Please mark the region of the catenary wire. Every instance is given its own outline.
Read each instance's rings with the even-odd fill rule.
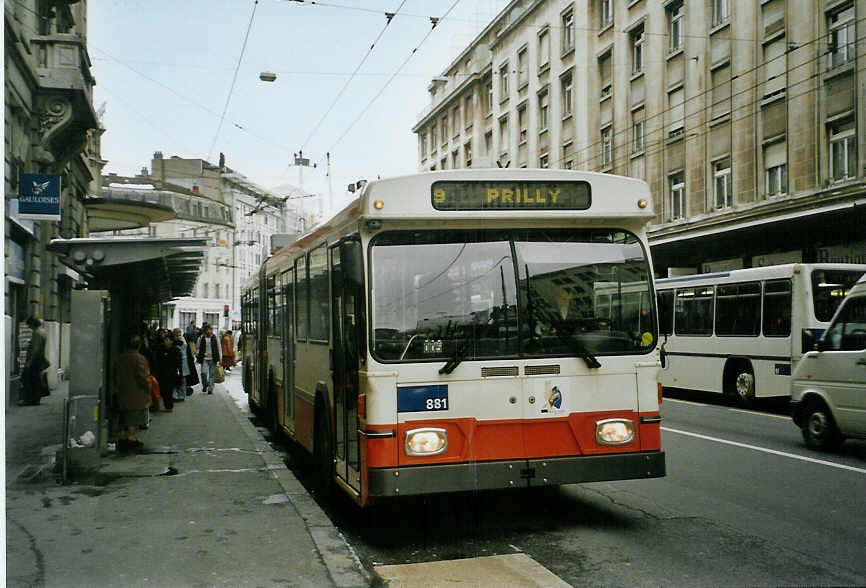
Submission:
[[[352,122],[333,144],[328,151],[332,153],[334,149],[351,130],[387,88],[418,50],[430,36],[438,24],[445,20],[454,8],[456,7],[460,0],[455,0],[448,9],[431,28],[418,44],[401,64],[396,71],[386,82],[383,86],[371,99]]]
[[[306,146],[328,116],[344,93],[351,82],[372,53],[377,44],[382,37],[394,18],[400,11],[407,0],[403,0],[393,13],[386,13],[386,23],[370,46],[367,52],[349,77],[324,114],[314,126],[302,144],[302,148]]]
[[[207,160],[210,160],[214,148],[218,139],[221,128],[227,112],[234,89],[249,37],[258,4],[258,0],[254,0],[253,7],[244,37],[241,50],[223,110],[221,114],[219,123],[207,156]]]

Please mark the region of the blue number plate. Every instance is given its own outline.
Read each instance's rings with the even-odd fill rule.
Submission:
[[[397,408],[398,412],[414,412],[443,411],[448,410],[448,385],[428,385],[426,386],[412,386],[398,387],[397,392]]]

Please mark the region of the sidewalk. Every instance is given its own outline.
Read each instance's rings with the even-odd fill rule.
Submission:
[[[363,569],[346,541],[229,396],[229,390],[239,393],[240,370],[234,370],[211,396],[197,392],[176,406],[173,413],[156,413],[148,430],[141,432],[145,453],[123,457],[111,454],[101,459],[97,485],[92,481],[58,485],[42,448],[60,445],[62,432],[62,405],[68,389],[66,381],[37,407],[13,407],[6,413],[6,586],[347,586],[369,586],[374,579]]]

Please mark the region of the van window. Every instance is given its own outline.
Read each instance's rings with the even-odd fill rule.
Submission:
[[[828,330],[824,339],[829,342],[829,348],[833,350],[846,351],[857,351],[866,350],[866,297],[858,297],[850,300],[843,308],[836,320]]]

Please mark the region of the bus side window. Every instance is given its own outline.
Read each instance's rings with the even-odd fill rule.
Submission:
[[[674,290],[666,290],[657,292],[657,296],[659,319],[659,325],[660,335],[671,335],[673,331],[674,305]]]
[[[791,280],[787,279],[769,280],[764,284],[763,312],[763,335],[770,337],[788,337],[791,333],[792,291]]]

